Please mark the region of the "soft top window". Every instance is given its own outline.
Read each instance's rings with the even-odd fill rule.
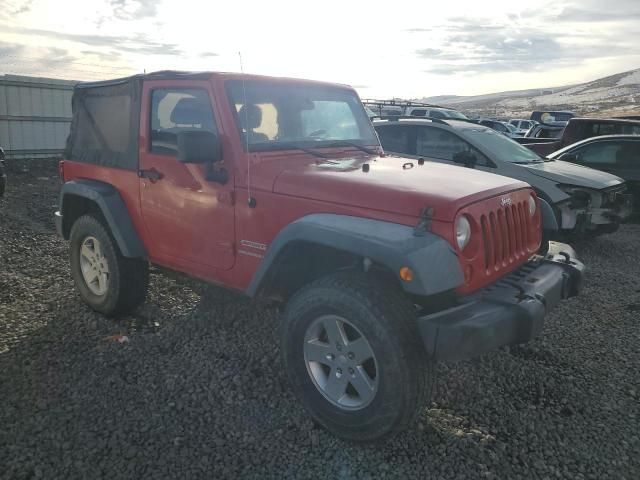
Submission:
[[[119,83],[76,88],[72,100],[72,110],[73,114],[71,128],[67,142],[66,159],[118,168],[137,170],[138,115],[140,106],[140,79],[133,78]]]

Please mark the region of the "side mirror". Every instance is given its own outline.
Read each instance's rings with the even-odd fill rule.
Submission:
[[[218,169],[214,169],[214,165],[222,160],[222,148],[218,137],[214,132],[197,131],[190,131],[178,132],[177,137],[178,160],[182,163],[201,164],[205,164],[205,180],[219,183],[223,185],[227,183],[229,176],[227,170],[223,168]]]
[[[475,154],[469,151],[462,151],[455,154],[452,159],[455,163],[460,163],[467,167],[471,168],[475,167],[477,162],[477,158]]]
[[[577,163],[578,160],[577,155],[576,155],[572,153],[565,153],[559,157],[559,160],[565,161],[573,163]]]
[[[215,133],[207,131],[195,131],[185,131],[177,133],[177,148],[178,152],[177,157],[181,163],[191,163],[195,164],[214,163],[218,162],[222,160],[222,151],[219,139]]]

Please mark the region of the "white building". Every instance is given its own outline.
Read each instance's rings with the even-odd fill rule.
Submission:
[[[33,158],[58,157],[62,155],[68,134],[71,120],[71,98],[75,81],[59,80],[44,78],[13,75],[1,75],[0,80],[0,144],[9,158]]]

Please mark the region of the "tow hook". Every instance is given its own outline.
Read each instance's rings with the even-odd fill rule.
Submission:
[[[559,255],[563,256],[566,264],[570,264],[571,262],[571,257],[567,252],[561,251],[560,250]]]

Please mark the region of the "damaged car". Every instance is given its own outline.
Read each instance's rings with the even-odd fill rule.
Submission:
[[[534,152],[490,128],[467,122],[418,119],[389,119],[373,122],[385,152],[412,158],[459,165],[502,175],[527,182],[534,188],[541,201],[545,234],[548,239],[564,238],[568,234],[596,234],[613,232],[631,214],[631,196],[626,194],[626,185],[624,180],[614,175],[583,166],[555,159],[544,159]]]
[[[628,191],[634,198],[633,213],[636,217],[640,217],[640,135],[607,135],[585,139],[550,154],[547,158],[554,160],[560,160],[582,165],[616,175],[624,179],[627,185]]]

